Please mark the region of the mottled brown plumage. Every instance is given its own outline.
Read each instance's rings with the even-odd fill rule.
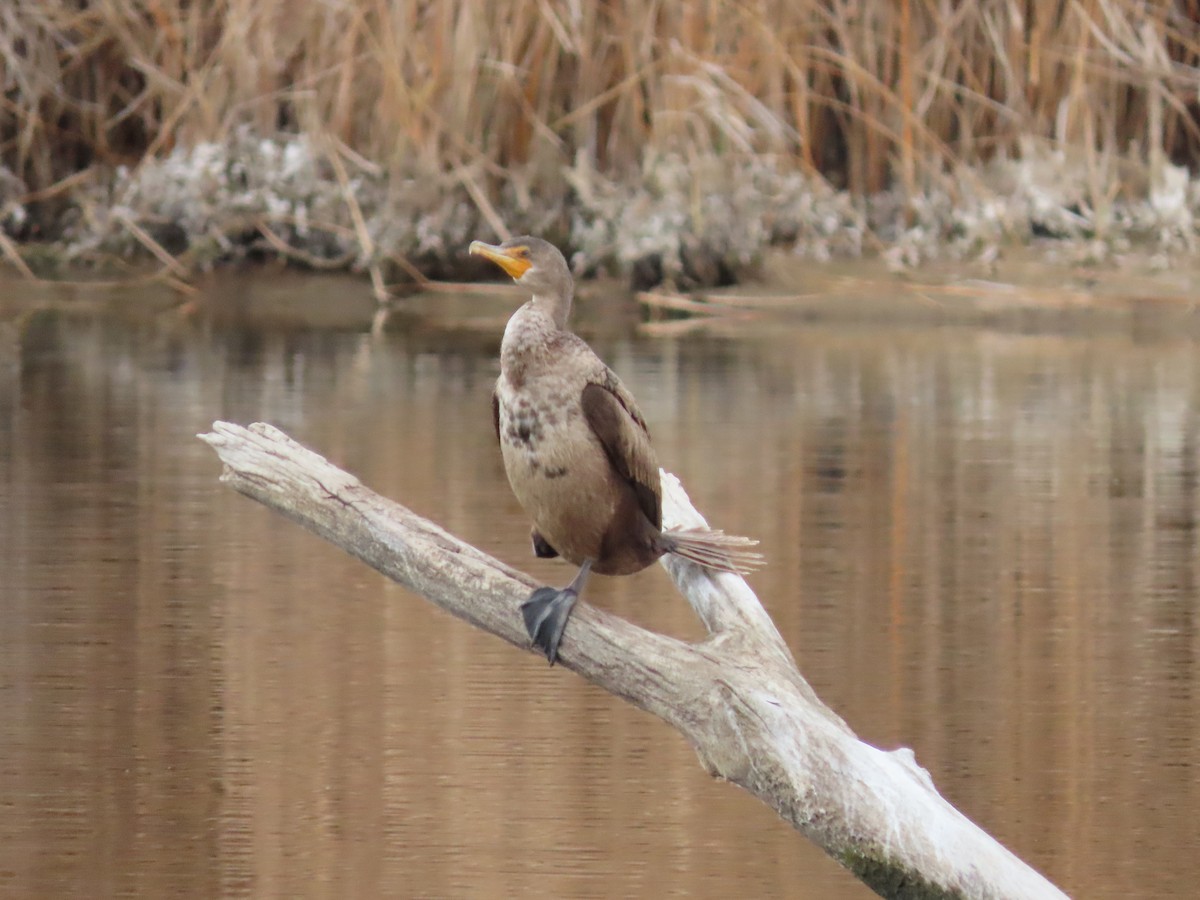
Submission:
[[[538,557],[559,556],[582,567],[575,580],[566,589],[540,588],[522,608],[532,641],[554,662],[563,629],[590,570],[609,575],[629,574],[643,569],[669,551],[722,571],[742,571],[759,560],[744,548],[753,542],[708,531],[662,531],[660,472],[646,425],[631,394],[585,342],[566,328],[573,296],[573,280],[564,258],[555,247],[536,237],[519,237],[495,246],[473,241],[470,251],[491,259],[534,295],[510,318],[501,347],[501,372],[493,396],[493,417],[508,478],[515,495],[534,521],[532,540]]]

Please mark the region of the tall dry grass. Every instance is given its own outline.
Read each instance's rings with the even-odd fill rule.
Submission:
[[[579,0],[308,0],[12,0],[0,6],[0,163],[25,183],[30,200],[51,203],[94,166],[131,165],[201,141],[225,141],[237,128],[306,133],[369,169],[442,179],[465,189],[487,219],[499,217],[492,204],[503,190],[528,202],[568,191],[563,167],[583,165],[614,179],[636,172],[647,153],[677,153],[687,157],[769,155],[862,196],[897,184],[911,195],[933,185],[957,164],[1017,153],[1031,141],[1070,148],[1095,170],[1097,198],[1103,200],[1165,160],[1194,166],[1199,159],[1200,1],[1094,0],[891,0],[874,4],[847,0],[623,0],[596,4]]]

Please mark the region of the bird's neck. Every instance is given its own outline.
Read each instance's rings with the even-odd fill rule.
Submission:
[[[568,292],[564,294],[547,294],[543,295],[535,294],[527,306],[548,317],[554,324],[557,329],[562,330],[566,329],[572,305],[572,293]]]
[[[518,309],[509,320],[505,329],[501,347],[501,360],[502,370],[512,375],[523,373],[529,366],[541,364],[555,335],[561,331],[549,312],[538,305],[535,298]]]

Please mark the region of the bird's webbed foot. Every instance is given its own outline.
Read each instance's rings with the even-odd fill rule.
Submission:
[[[587,560],[571,583],[564,588],[543,587],[536,589],[521,606],[525,626],[533,645],[543,652],[551,665],[555,664],[560,643],[568,621],[591,568],[591,561]]]

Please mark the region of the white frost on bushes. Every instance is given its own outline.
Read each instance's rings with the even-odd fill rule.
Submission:
[[[1163,253],[1194,250],[1200,218],[1200,185],[1186,170],[1164,162],[1148,167],[1140,184],[1110,157],[1083,157],[1028,141],[1014,158],[1001,158],[984,167],[945,173],[914,198],[896,188],[863,201],[795,169],[792,159],[758,155],[647,155],[637,173],[619,182],[596,171],[582,154],[564,170],[531,167],[493,183],[492,204],[513,233],[532,232],[570,241],[580,270],[604,268],[625,274],[650,259],[665,278],[683,284],[703,282],[721,269],[736,272],[752,265],[767,246],[782,246],[815,261],[881,251],[894,268],[910,268],[930,259],[989,257],[1005,244],[1043,239],[1075,261],[1106,261],[1136,245]],[[189,264],[200,266],[256,251],[277,253],[262,227],[308,258],[359,268],[399,255],[419,265],[456,264],[472,239],[493,234],[458,173],[399,171],[387,176],[346,163],[344,185],[322,149],[304,136],[262,137],[241,128],[224,142],[177,148],[164,158],[116,170],[109,182],[87,188],[66,222],[61,241],[69,260],[147,252],[130,221],[172,253],[189,252]],[[14,234],[26,212],[11,199],[25,192],[10,174],[0,169],[0,226]],[[352,209],[356,204],[370,240],[364,241]],[[1114,194],[1109,186],[1120,183],[1126,193]]]
[[[96,253],[130,255],[146,250],[124,220],[132,220],[157,241],[177,252],[182,247],[200,252],[200,264],[243,248],[264,222],[279,236],[316,256],[336,257],[347,253],[353,244],[336,230],[315,231],[310,224],[322,220],[341,226],[345,223],[343,194],[310,141],[301,136],[284,141],[257,138],[244,128],[234,133],[227,143],[201,143],[191,147],[178,147],[163,159],[146,161],[134,169],[119,167],[110,183],[94,189],[82,205],[91,215],[79,214],[68,226],[63,237],[71,257],[84,258]]]
[[[808,256],[858,255],[862,250],[865,221],[847,194],[834,191],[822,182],[800,175],[771,157],[709,157],[696,160],[675,155],[651,156],[644,162],[639,182],[614,182],[599,175],[585,162],[577,162],[567,176],[575,191],[571,237],[585,269],[611,262],[624,273],[644,258],[656,258],[666,279],[687,282],[690,269],[702,268],[700,260],[718,260],[733,272],[753,264],[768,245],[785,244]]]

